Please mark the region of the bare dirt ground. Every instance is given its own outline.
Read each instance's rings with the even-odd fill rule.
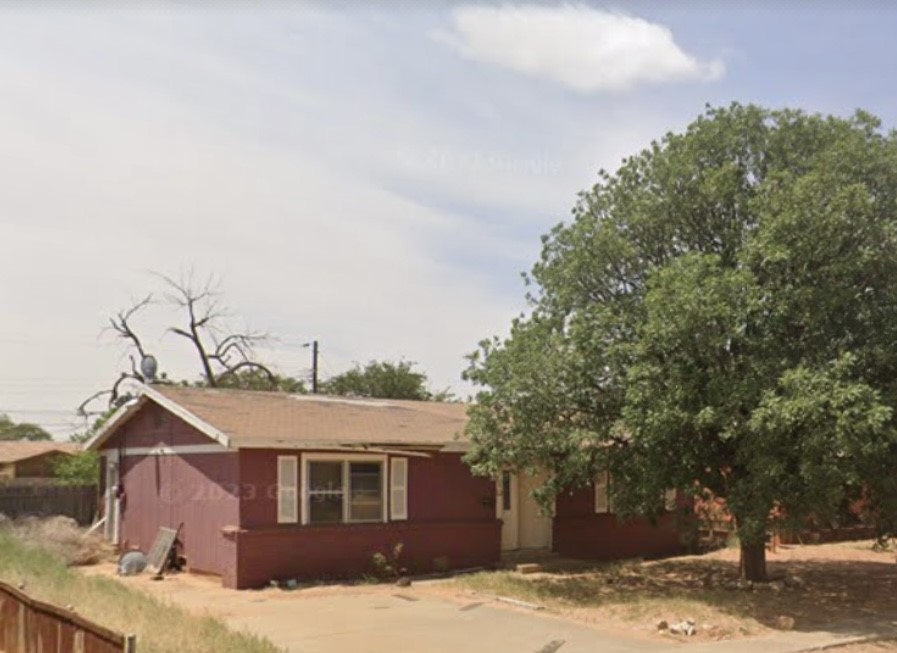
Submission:
[[[582,564],[560,565],[555,572],[523,575],[512,572],[492,572],[461,578],[441,586],[430,586],[423,591],[458,592],[471,596],[510,596],[546,606],[548,610],[583,622],[641,633],[651,631],[661,638],[670,636],[657,630],[657,621],[664,620],[671,624],[690,618],[698,624],[697,634],[687,641],[720,640],[767,634],[775,630],[815,631],[837,626],[843,629],[856,628],[857,632],[882,633],[897,622],[897,566],[894,551],[874,551],[870,541],[829,544],[780,546],[775,552],[768,552],[768,569],[771,580],[797,575],[803,583],[800,588],[782,587],[778,582],[749,589],[728,589],[738,576],[738,549],[726,549],[702,556],[689,556],[651,562],[631,561],[583,568]],[[897,650],[893,643],[882,643],[868,651]]]

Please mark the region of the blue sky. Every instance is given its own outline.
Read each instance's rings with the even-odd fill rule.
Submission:
[[[0,242],[4,244],[0,265],[0,412],[43,423],[62,436],[77,422],[71,413],[82,397],[112,380],[123,362],[121,348],[100,332],[107,316],[153,287],[149,269],[176,275],[185,267],[220,276],[227,303],[249,326],[279,335],[282,342],[260,353],[284,374],[308,372],[307,339],[321,340],[325,375],[343,371],[355,361],[402,358],[417,362],[437,387],[469,392],[458,377],[479,338],[504,333],[512,316],[524,308],[521,275],[538,257],[540,235],[568,216],[578,191],[590,186],[599,167],[610,168],[667,131],[683,129],[708,103],[751,102],[845,115],[862,106],[894,126],[897,98],[892,88],[897,8],[892,4],[635,2],[622,4],[426,4],[384,3],[363,11],[359,5],[230,4],[227,9],[183,2],[82,6],[8,4],[0,7]],[[189,351],[165,333],[166,314],[140,323],[164,369],[177,377],[196,375]]]

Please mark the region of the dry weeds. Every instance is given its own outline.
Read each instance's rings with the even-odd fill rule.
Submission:
[[[738,576],[738,551],[729,549],[702,556],[690,556],[650,562],[636,561],[590,565],[575,564],[544,573],[524,575],[506,571],[482,573],[455,580],[454,589],[514,597],[545,605],[548,609],[580,620],[645,632],[661,620],[674,623],[687,618],[698,622],[698,639],[726,639],[762,633],[776,628],[780,617],[792,617],[796,630],[810,630],[841,621],[887,621],[897,617],[893,597],[897,595],[897,568],[893,552],[873,550],[872,541],[783,547],[767,555],[770,578],[798,575],[806,584],[801,588],[759,586],[752,591],[726,589]]]
[[[67,566],[45,548],[27,545],[7,532],[0,532],[0,580],[13,585],[23,585],[28,595],[61,606],[71,606],[80,614],[108,628],[137,636],[137,649],[143,653],[280,653],[278,649],[266,639],[232,631],[220,620],[209,617],[194,616],[184,610],[127,587],[113,579],[87,576]]]
[[[15,520],[5,520],[0,523],[11,536],[27,545],[43,548],[70,566],[82,566],[95,564],[101,560],[107,552],[106,544],[98,534],[86,535],[84,530],[73,519],[63,516],[52,516],[50,517],[25,517]]]

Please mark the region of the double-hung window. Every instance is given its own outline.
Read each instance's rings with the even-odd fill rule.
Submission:
[[[386,462],[385,457],[364,457],[344,459],[325,455],[308,455],[303,458],[305,466],[303,494],[304,499],[303,524],[318,524],[381,522],[386,521]]]

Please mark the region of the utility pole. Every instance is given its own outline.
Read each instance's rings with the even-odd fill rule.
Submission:
[[[312,350],[312,393],[317,395],[318,385],[318,368],[319,348],[319,344],[317,340],[314,340],[310,343],[306,343],[301,346],[304,348],[311,346]]]
[[[317,395],[318,387],[318,365],[319,345],[317,340],[312,341],[312,393]]]

